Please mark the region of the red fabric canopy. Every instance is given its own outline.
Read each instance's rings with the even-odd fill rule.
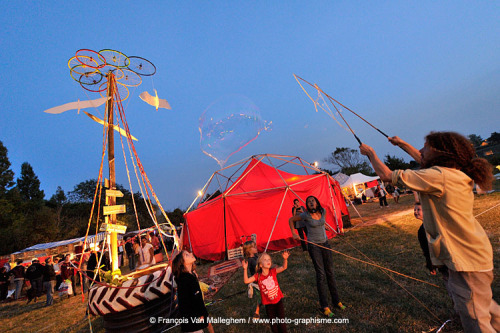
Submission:
[[[342,232],[342,215],[349,215],[339,184],[329,174],[300,175],[288,173],[266,164],[260,160],[253,158],[239,178],[220,196],[199,205],[197,209],[186,214],[186,220],[183,243],[192,250],[197,257],[209,260],[220,260],[225,258],[226,250],[236,248],[242,245],[241,237],[256,234],[258,251],[263,252],[267,245],[268,250],[279,250],[296,246],[300,243],[294,240],[291,235],[288,221],[291,216],[291,210],[295,197],[303,201],[302,206],[309,195],[316,196],[326,211],[326,222],[338,232]],[[327,231],[327,237],[333,237],[334,233]]]

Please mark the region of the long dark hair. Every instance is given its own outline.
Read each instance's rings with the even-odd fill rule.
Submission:
[[[186,250],[182,250],[182,251],[178,253],[172,262],[172,273],[176,279],[180,276],[181,273],[186,272],[187,272],[185,268],[183,254]],[[192,270],[193,274],[195,271],[195,265],[193,262]]]
[[[309,213],[313,213],[310,209],[308,205],[307,204],[307,200],[308,202],[309,198],[313,198],[316,202],[317,206],[317,212],[323,214],[324,210],[324,209],[321,205],[318,199],[314,196],[308,196],[306,199],[306,208]]]
[[[476,152],[471,142],[463,136],[454,132],[432,132],[425,137],[427,144],[438,154],[435,158],[427,162],[423,167],[439,166],[453,168],[457,169],[463,172],[476,182],[483,190],[489,190],[492,188],[493,176],[492,171],[493,167],[486,159],[477,157]]]

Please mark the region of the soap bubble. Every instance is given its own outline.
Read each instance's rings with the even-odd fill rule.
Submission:
[[[211,104],[203,113],[199,119],[200,142],[201,150],[207,155],[211,157],[223,168],[229,157],[240,150],[258,137],[261,132],[269,129],[267,122],[262,119],[258,108],[248,97],[241,95],[235,94],[225,96]]]

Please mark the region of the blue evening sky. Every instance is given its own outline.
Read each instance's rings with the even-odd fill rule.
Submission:
[[[216,162],[201,151],[198,118],[210,104],[228,94],[243,94],[259,107],[263,119],[272,121],[273,127],[229,159],[228,164],[258,153],[295,155],[309,161],[321,161],[337,147],[358,148],[354,138],[323,113],[315,113],[313,105],[294,80],[293,73],[319,85],[326,92],[360,114],[390,135],[398,135],[418,147],[423,146],[423,137],[432,130],[454,130],[466,135],[473,133],[486,137],[498,130],[500,103],[500,5],[495,1],[291,1],[10,1],[3,3],[0,19],[0,60],[2,77],[0,91],[0,139],[9,151],[9,158],[17,179],[22,162],[29,161],[38,177],[48,200],[59,185],[68,193],[77,183],[98,176],[103,128],[75,110],[56,115],[43,113],[46,109],[73,101],[99,98],[98,94],[86,92],[70,77],[67,62],[79,49],[115,49],[127,54],[147,58],[157,66],[157,74],[151,78],[144,78],[142,85],[130,90],[131,96],[124,104],[132,134],[138,138],[136,148],[163,206],[167,209],[186,208],[213,172],[220,168]],[[410,159],[377,132],[348,113],[343,113],[360,138],[382,155],[389,154]],[[161,109],[157,112],[139,99],[138,95],[146,90],[153,94],[153,88],[172,105],[172,110]],[[123,168],[118,168],[118,183],[128,184]],[[104,108],[86,110],[102,118]],[[332,168],[324,162],[319,167]]]

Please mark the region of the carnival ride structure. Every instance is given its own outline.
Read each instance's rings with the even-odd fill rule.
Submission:
[[[148,60],[137,56],[127,56],[123,53],[115,50],[105,49],[98,52],[87,49],[80,49],[68,62],[71,77],[87,91],[101,94],[101,98],[85,101],[80,100],[44,111],[55,114],[73,109],[94,108],[105,103],[105,111],[103,119],[84,111],[86,115],[103,126],[103,143],[101,163],[86,235],[84,243],[89,236],[90,227],[94,217],[97,222],[95,234],[101,230],[106,232],[108,236],[104,245],[109,251],[111,270],[107,272],[100,272],[98,267],[94,276],[101,276],[101,281],[90,279],[91,283],[88,300],[88,310],[92,315],[103,315],[106,331],[132,332],[145,331],[152,332],[164,330],[168,326],[162,323],[150,324],[149,317],[154,316],[172,317],[177,315],[177,304],[172,285],[171,269],[167,263],[158,264],[123,276],[119,268],[118,257],[117,234],[126,232],[126,226],[120,224],[116,215],[126,211],[126,206],[117,204],[117,198],[124,196],[116,187],[114,136],[116,130],[119,134],[131,193],[134,193],[132,186],[123,138],[125,138],[139,189],[154,225],[159,229],[156,211],[157,206],[171,228],[174,241],[174,249],[179,247],[178,237],[175,228],[170,221],[155,193],[137,153],[133,141],[138,140],[131,135],[122,102],[130,96],[129,87],[138,87],[142,82],[142,77],[155,75],[156,71],[154,64]],[[170,107],[165,100],[158,100],[157,96],[145,102],[157,107]],[[104,186],[106,203],[103,208],[104,223],[98,224],[101,219],[100,200]],[[106,154],[110,178],[102,180]],[[132,202],[138,226],[141,230],[135,202],[132,195]],[[81,275],[87,274],[80,269],[84,255],[77,269]],[[102,250],[99,260],[99,268],[104,252]]]

